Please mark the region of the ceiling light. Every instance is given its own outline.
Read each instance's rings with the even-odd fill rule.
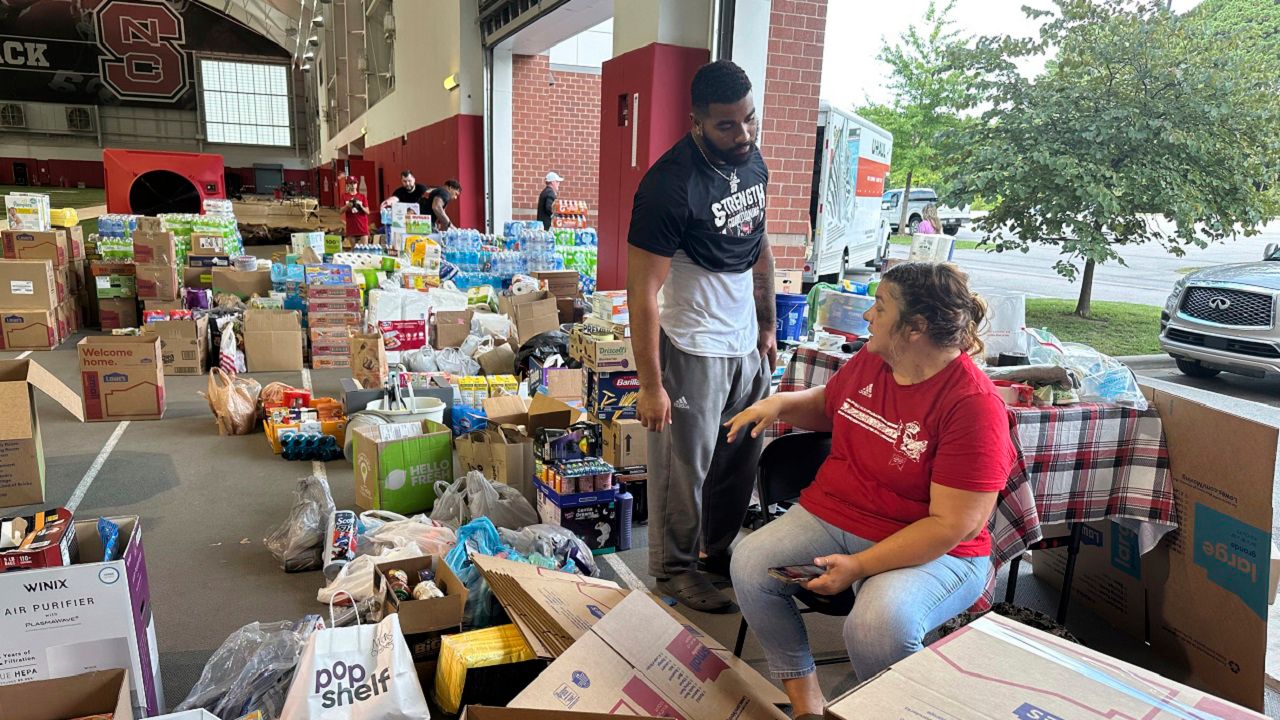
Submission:
[[[318,37],[313,35],[307,39],[307,44],[314,47],[319,45],[320,41]]]
[[[311,23],[313,28],[323,28],[325,23],[323,16],[317,16],[312,18]]]
[[[304,61],[310,62],[315,59],[315,54],[309,50],[308,52],[304,53],[303,57]]]

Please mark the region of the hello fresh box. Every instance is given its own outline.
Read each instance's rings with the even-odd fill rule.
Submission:
[[[76,521],[74,527],[80,558],[75,564],[0,574],[0,685],[74,676],[89,671],[127,668],[135,717],[158,715],[164,706],[157,645],[139,518],[134,515],[108,518],[120,528],[114,559],[103,563],[103,546],[95,519]]]

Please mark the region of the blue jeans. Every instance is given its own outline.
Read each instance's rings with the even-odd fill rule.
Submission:
[[[795,505],[782,516],[744,538],[733,552],[731,574],[741,612],[763,647],[774,679],[782,680],[806,676],[816,671],[804,623],[793,597],[799,586],[775,580],[766,573],[770,567],[812,563],[814,558],[834,554],[853,554],[871,548],[875,543],[845,532]],[[884,572],[855,584],[856,600],[852,611],[844,623],[843,636],[857,680],[867,681],[888,666],[921,649],[924,635],[974,604],[983,590],[990,562],[988,557],[963,558],[946,555],[923,565]]]

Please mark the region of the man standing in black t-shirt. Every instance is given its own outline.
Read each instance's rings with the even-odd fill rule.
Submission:
[[[640,388],[637,406],[640,419],[648,430],[650,571],[658,581],[658,590],[704,612],[732,612],[736,606],[715,586],[710,575],[729,576],[729,547],[739,531],[749,503],[763,439],[748,433],[729,444],[721,425],[767,394],[777,354],[773,262],[764,229],[768,170],[757,147],[758,124],[748,75],[732,62],[722,60],[701,67],[691,83],[692,128],[648,170],[636,192],[628,238],[628,298]]]
[[[557,198],[560,184],[564,178],[553,171],[546,174],[545,181],[546,185],[539,196],[537,211],[537,220],[543,224],[544,230],[550,230],[554,217],[554,205]]]
[[[406,169],[401,172],[401,186],[395,189],[391,195],[385,199],[382,205],[383,208],[389,207],[396,202],[418,204],[421,212],[425,214],[422,203],[423,197],[428,193],[428,188],[417,182],[412,172]]]
[[[446,207],[450,201],[459,198],[462,190],[459,180],[449,178],[442,186],[435,188],[423,199],[423,213],[432,215],[433,225],[437,231],[443,231],[453,228],[454,224],[446,212]]]

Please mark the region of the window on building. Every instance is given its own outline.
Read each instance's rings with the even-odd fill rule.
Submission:
[[[18,128],[22,128],[26,127],[25,113],[22,104],[6,104],[0,105],[0,127]]]
[[[82,107],[66,107],[66,114],[67,126],[69,130],[83,132],[90,132],[94,130],[93,118],[89,109]]]
[[[291,146],[289,98],[286,66],[214,60],[201,60],[200,69],[204,116],[207,140],[214,143],[280,146]]]

